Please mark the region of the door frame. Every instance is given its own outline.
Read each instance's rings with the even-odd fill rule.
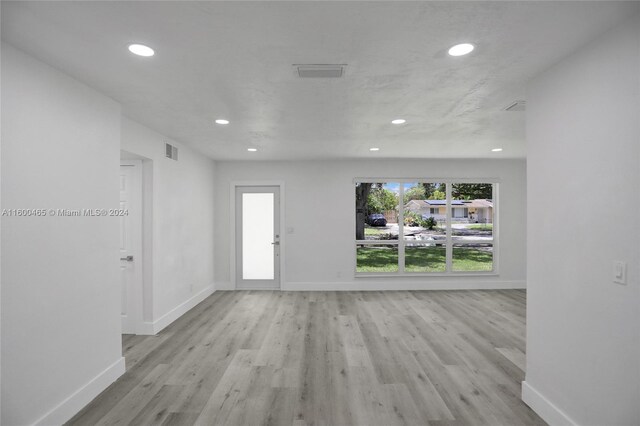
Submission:
[[[132,217],[138,224],[134,225],[135,233],[133,236],[132,248],[135,264],[135,280],[128,294],[127,305],[127,316],[130,320],[132,334],[139,334],[143,325],[144,317],[144,269],[145,265],[143,253],[143,240],[145,219],[144,215],[143,186],[143,161],[135,159],[131,160],[126,160],[120,159],[120,166],[130,167],[134,167],[135,173],[132,174],[131,190],[131,194],[135,200],[135,208],[139,211]]]
[[[229,199],[230,205],[230,232],[229,236],[230,240],[230,284],[233,289],[237,291],[236,256],[236,188],[241,187],[267,187],[265,186],[279,187],[280,194],[280,204],[279,208],[280,218],[280,261],[279,268],[280,268],[278,288],[282,291],[285,280],[285,273],[284,264],[286,245],[285,241],[286,237],[285,218],[285,185],[284,181],[278,180],[265,180],[263,181],[232,181],[230,184],[230,195]]]

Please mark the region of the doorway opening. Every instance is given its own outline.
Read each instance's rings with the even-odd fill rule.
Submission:
[[[151,323],[152,304],[151,295],[152,261],[151,235],[152,181],[152,161],[143,157],[125,151],[121,151],[119,178],[120,199],[118,221],[119,219],[119,259],[121,295],[121,312],[122,334],[153,334]]]
[[[281,226],[282,217],[281,206],[282,185],[272,184],[249,185],[235,184],[232,188],[234,199],[233,205],[234,230],[235,260],[232,267],[232,275],[236,289],[259,289],[272,290],[281,288],[282,252],[283,252]]]
[[[120,248],[121,306],[122,334],[136,334],[137,324],[142,321],[142,282],[143,278],[142,263],[142,180],[141,172],[142,166],[141,160],[121,160],[119,177],[120,181],[120,202],[119,206]]]

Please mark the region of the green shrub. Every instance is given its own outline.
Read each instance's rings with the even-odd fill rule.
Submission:
[[[437,225],[437,222],[434,217],[429,217],[426,219],[422,220],[421,226],[429,230],[433,230]]]
[[[418,213],[410,211],[405,211],[404,216],[404,226],[410,226],[414,227],[417,226],[421,226],[422,219],[421,217]]]

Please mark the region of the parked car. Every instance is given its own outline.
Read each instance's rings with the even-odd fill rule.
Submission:
[[[371,226],[385,226],[387,225],[387,221],[383,214],[378,213],[376,214],[370,214],[367,219],[367,223]]]

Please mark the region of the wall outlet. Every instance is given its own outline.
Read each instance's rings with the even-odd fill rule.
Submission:
[[[613,282],[616,283],[622,284],[626,284],[626,262],[622,261],[614,261],[613,264]]]

